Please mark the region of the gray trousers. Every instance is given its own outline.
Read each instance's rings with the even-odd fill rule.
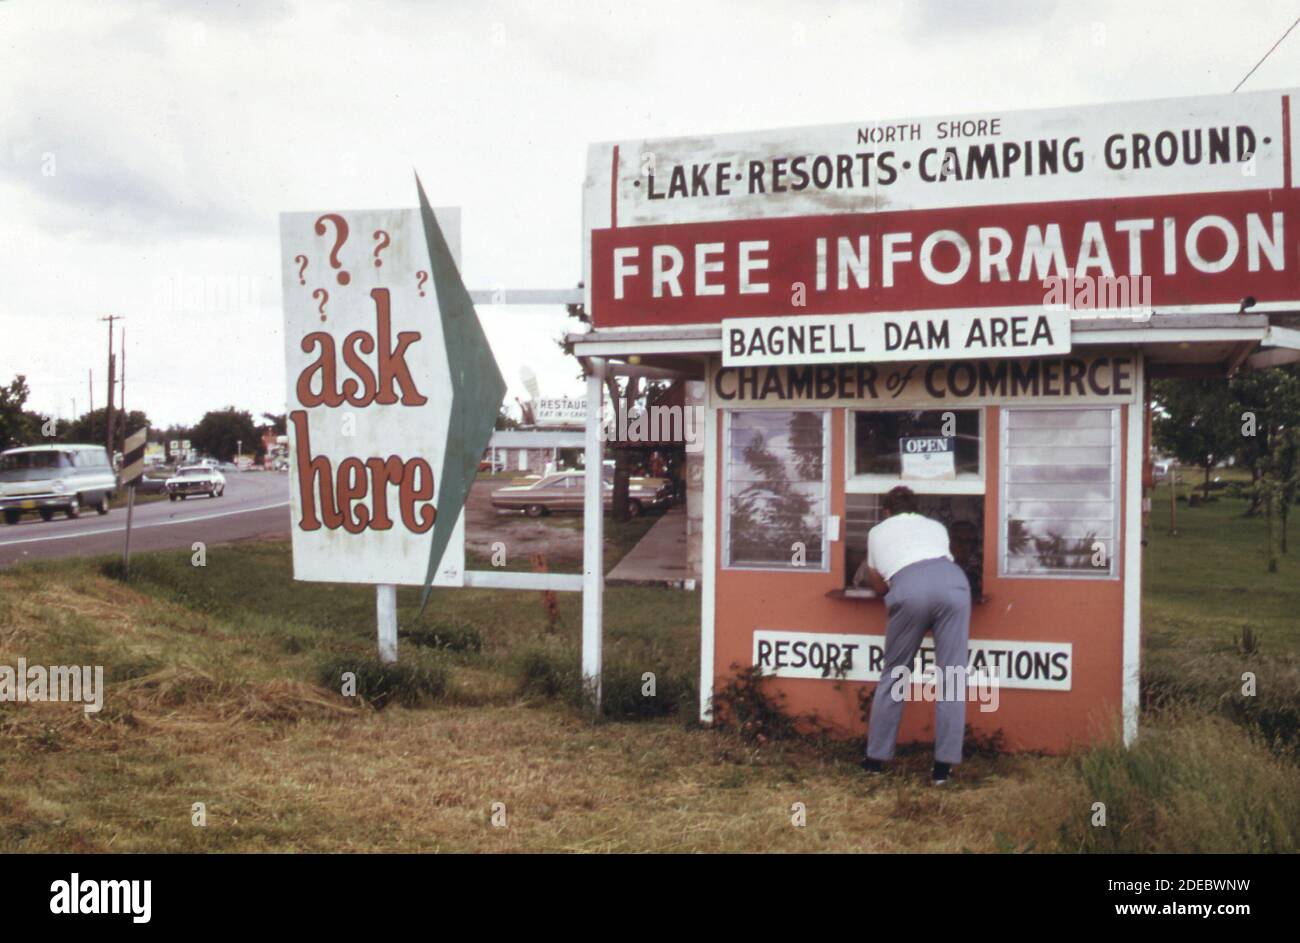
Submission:
[[[905,700],[895,696],[895,669],[901,666],[911,667],[927,631],[933,631],[935,646],[935,666],[942,679],[960,677],[960,686],[944,685],[936,702],[935,761],[952,764],[961,763],[966,709],[965,671],[967,663],[971,599],[968,579],[959,566],[943,557],[910,564],[895,574],[885,598],[888,614],[882,676],[876,687],[870,718],[866,756],[878,760],[892,759]],[[944,675],[944,668],[960,669]]]

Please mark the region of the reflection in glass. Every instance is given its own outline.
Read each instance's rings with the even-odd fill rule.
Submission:
[[[729,541],[727,561],[732,566],[756,566],[795,567],[801,558],[803,566],[819,569],[822,565],[826,459],[823,414],[812,411],[761,411],[731,412],[727,469],[729,500]]]
[[[980,415],[978,410],[927,410],[911,411],[853,412],[854,469],[854,476],[874,475],[899,477],[902,471],[899,439],[907,437],[945,435],[944,416],[949,412],[955,417],[955,463],[957,478],[978,477],[980,473]]]

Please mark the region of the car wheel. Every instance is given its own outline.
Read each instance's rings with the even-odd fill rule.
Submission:
[[[79,517],[81,512],[81,504],[79,496],[74,496],[65,511],[66,516],[70,519],[75,519]]]
[[[106,515],[110,512],[110,501],[108,493],[103,493],[96,507],[97,514]]]
[[[542,516],[546,513],[546,508],[541,505],[533,504],[526,507],[525,512],[528,517],[534,518],[538,518]]]
[[[4,519],[6,524],[13,525],[18,524],[21,518],[21,511],[14,509],[6,509],[4,512]]]
[[[180,500],[184,501],[185,499],[186,501],[186,495],[182,494],[181,496],[180,494]]]
[[[43,521],[49,521],[53,519],[54,515],[54,510],[50,508],[41,508],[38,512]]]
[[[637,500],[633,499],[628,501],[628,513],[630,517],[635,518],[640,516],[643,510],[641,503]]]
[[[173,493],[174,494],[169,494],[169,500],[173,502],[174,502],[179,499],[177,495]]]

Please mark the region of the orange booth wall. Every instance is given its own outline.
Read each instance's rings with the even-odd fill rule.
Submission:
[[[1123,559],[1117,564],[1118,579],[1001,578],[998,573],[1000,409],[992,405],[985,410],[984,594],[988,601],[972,606],[971,638],[1073,643],[1071,691],[1000,689],[998,710],[982,713],[976,700],[967,705],[967,725],[976,735],[990,736],[1000,732],[1004,749],[1056,752],[1112,734],[1120,728],[1123,620]],[[845,544],[842,538],[831,543],[830,572],[730,570],[722,567],[721,539],[715,542],[716,603],[714,637],[715,693],[733,679],[737,670],[753,665],[753,632],[762,629],[877,635],[885,634],[886,614],[882,600],[831,598],[826,593],[843,588]],[[874,691],[875,682],[772,678],[765,683],[785,695],[784,708],[793,715],[815,715],[818,722],[842,736],[866,736],[859,696]],[[831,513],[845,517],[846,425],[843,408],[831,408]],[[934,704],[912,701],[906,705],[898,743],[933,742]],[[723,503],[723,463],[719,461],[716,481],[719,535]],[[712,424],[716,454],[724,454],[721,422]],[[1123,553],[1126,516],[1121,503],[1119,545]],[[1123,454],[1121,482],[1127,481],[1130,456]],[[1129,406],[1122,406],[1122,428],[1127,428]]]

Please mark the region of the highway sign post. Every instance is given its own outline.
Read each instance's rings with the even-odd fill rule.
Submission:
[[[134,498],[137,482],[144,474],[144,459],[146,448],[147,428],[143,428],[129,435],[124,442],[123,451],[123,467],[120,477],[121,486],[128,488],[127,519],[125,537],[123,563],[123,580],[129,578],[130,544]]]

